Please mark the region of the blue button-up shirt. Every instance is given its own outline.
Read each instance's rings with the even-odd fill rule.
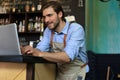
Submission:
[[[60,33],[55,32],[53,39],[53,42],[57,42],[61,43],[65,42],[63,41],[64,37],[64,34],[67,34],[66,42],[66,46],[65,46],[64,50],[71,60],[75,60],[73,59],[77,58],[83,61],[83,62],[87,62],[88,58],[87,57],[85,43],[85,35],[83,27],[79,24],[75,23],[71,23],[71,25],[69,22],[66,22],[66,23],[63,29]],[[42,40],[40,41],[42,42],[39,42],[36,48],[41,50],[42,51],[49,51],[50,49],[50,41],[51,33],[52,31],[48,28],[46,28],[44,32],[44,35]],[[69,23],[70,25],[70,26],[69,28]]]

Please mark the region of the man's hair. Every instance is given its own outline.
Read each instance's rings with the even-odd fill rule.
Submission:
[[[47,2],[43,5],[41,11],[42,9],[42,13],[43,15],[43,10],[49,7],[52,7],[54,11],[58,14],[60,12],[62,12],[63,16],[62,15],[62,20],[65,20],[64,16],[64,12],[62,7],[60,3],[57,1],[49,1]]]

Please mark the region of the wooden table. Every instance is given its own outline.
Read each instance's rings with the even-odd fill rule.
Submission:
[[[17,56],[18,55],[15,55],[11,56],[0,56],[0,80],[55,80],[56,76],[56,64],[48,61],[40,57],[36,57],[24,55],[23,57],[23,55]]]

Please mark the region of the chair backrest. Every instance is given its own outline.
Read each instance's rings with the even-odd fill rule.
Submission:
[[[107,70],[106,80],[114,80],[115,75],[111,67],[109,66],[108,65]]]

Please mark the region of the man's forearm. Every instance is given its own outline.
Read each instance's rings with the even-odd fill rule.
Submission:
[[[46,52],[40,52],[41,56],[39,57],[42,57],[47,60],[49,61],[61,63],[65,63],[70,62],[70,58],[68,56],[65,52],[58,52],[54,53]]]

